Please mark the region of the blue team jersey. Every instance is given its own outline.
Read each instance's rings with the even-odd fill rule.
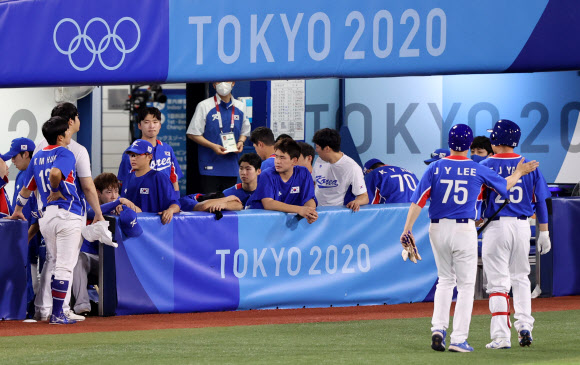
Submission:
[[[36,191],[37,195],[38,211],[45,211],[47,206],[55,205],[77,215],[84,216],[86,207],[84,201],[79,195],[77,188],[77,181],[75,165],[76,161],[73,153],[64,147],[52,145],[46,147],[33,156],[29,165],[26,171],[26,187],[32,191]],[[49,179],[49,173],[52,168],[56,168],[60,170],[64,178],[59,184],[59,190],[67,200],[60,199],[49,203],[47,199],[50,194],[51,190]]]
[[[406,203],[411,201],[412,194],[416,189],[418,183],[418,179],[413,173],[406,169],[394,166],[387,165],[375,169],[365,176],[365,181],[369,198],[370,204]]]
[[[151,212],[155,213],[165,211],[171,204],[176,204],[180,206],[179,201],[179,194],[174,188],[170,180],[164,173],[153,170],[151,170],[144,175],[137,177],[133,171],[128,176],[122,187],[121,197],[126,198],[139,207],[144,212]]]
[[[199,203],[197,199],[201,196],[203,196],[203,194],[198,193],[196,194],[192,194],[184,196],[180,198],[179,199],[180,206],[182,211],[194,211],[194,207]]]
[[[167,175],[172,183],[176,182],[184,176],[181,170],[172,148],[169,144],[165,144],[158,140],[156,145],[153,149],[153,158],[151,162],[151,169],[162,172]],[[122,160],[118,172],[117,177],[122,183],[126,180],[132,169],[130,162],[129,154],[123,153]]]
[[[243,189],[242,187],[242,183],[237,183],[237,184],[223,191],[223,193],[225,197],[233,195],[239,198],[243,206],[245,206],[248,200],[253,193],[253,191],[250,192]]]
[[[27,183],[26,178],[27,174],[25,169],[24,171],[19,171],[16,177],[15,182],[15,186],[14,195],[12,201],[12,211],[14,211],[16,204],[16,200],[21,190]],[[23,207],[22,212],[28,222],[30,227],[32,216],[32,209],[36,207],[34,199],[29,199],[27,204]]]
[[[422,208],[430,197],[429,216],[432,219],[459,219],[463,218],[478,219],[485,186],[493,189],[503,196],[507,196],[507,181],[489,168],[462,156],[449,156],[430,164],[421,179],[417,188],[413,194],[411,200]]]
[[[274,154],[270,156],[265,160],[263,160],[260,167],[262,172],[266,169],[275,167],[275,154]]]
[[[504,216],[517,217],[524,216],[529,217],[533,215],[535,210],[535,204],[540,202],[543,204],[547,198],[551,196],[546,182],[540,170],[536,170],[522,177],[509,191],[509,197],[510,203],[498,213],[498,216]],[[522,157],[514,153],[506,153],[491,156],[479,163],[497,172],[500,176],[507,177],[512,174]],[[482,210],[484,218],[489,217],[495,213],[504,201],[502,197],[498,197],[497,193],[492,191],[486,191],[485,200],[483,204]],[[529,162],[526,158],[525,162]]]
[[[311,199],[315,199],[314,185],[312,182],[312,176],[306,167],[299,166],[294,166],[292,177],[285,183],[275,169],[268,169],[259,175],[258,186],[247,203],[247,207],[251,209],[263,209],[261,199],[266,198],[270,198],[288,204],[302,206]]]

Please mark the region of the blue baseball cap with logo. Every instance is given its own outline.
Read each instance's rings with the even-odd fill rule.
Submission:
[[[363,173],[365,174],[369,173],[372,166],[378,163],[384,164],[383,162],[378,159],[374,158],[369,160],[364,164]]]
[[[12,140],[10,149],[5,155],[0,155],[5,162],[9,160],[18,154],[25,151],[29,151],[31,156],[35,149],[35,145],[33,141],[27,138],[17,138]]]
[[[119,225],[122,232],[125,236],[130,237],[139,237],[143,232],[142,228],[137,220],[137,215],[135,211],[128,207],[124,205],[123,210],[120,214],[119,219]]]
[[[141,139],[137,139],[132,143],[130,147],[125,150],[125,153],[134,153],[138,155],[147,154],[152,154],[153,152],[153,147],[151,143],[145,140]]]
[[[433,152],[431,154],[431,158],[423,161],[427,165],[428,165],[442,158],[446,157],[450,155],[450,150],[448,149],[440,148],[442,149],[437,149]]]

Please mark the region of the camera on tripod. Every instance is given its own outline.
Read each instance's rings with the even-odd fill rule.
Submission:
[[[163,92],[162,87],[158,84],[150,84],[148,88],[142,88],[148,85],[131,85],[131,93],[126,101],[125,110],[129,111],[131,143],[142,136],[137,126],[138,122],[138,115],[141,110],[146,107],[148,102],[166,103],[167,97]]]

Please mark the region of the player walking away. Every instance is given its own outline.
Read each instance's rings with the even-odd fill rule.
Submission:
[[[473,302],[477,263],[477,235],[474,221],[478,215],[478,206],[482,185],[488,186],[496,191],[502,196],[507,196],[507,190],[513,186],[522,175],[534,169],[538,164],[534,161],[525,165],[520,162],[512,175],[504,179],[488,168],[476,163],[467,157],[473,136],[471,128],[464,124],[457,124],[450,129],[448,142],[452,154],[429,165],[412,197],[412,201],[400,242],[405,246],[407,239],[412,238],[412,227],[429,197],[430,199],[429,216],[431,220],[429,235],[438,273],[439,280],[436,288],[432,324],[432,349],[444,352],[446,343],[446,333],[449,323],[449,315],[454,287],[457,286],[458,293],[449,350],[455,352],[470,352],[474,350],[467,342]]]
[[[300,147],[301,151],[300,152],[300,156],[297,162],[297,165],[305,167],[312,173],[313,167],[313,163],[315,156],[315,151],[313,147],[309,144],[305,142],[297,142]]]
[[[248,202],[248,207],[252,209],[263,209],[272,210],[289,213],[295,213],[307,219],[308,223],[312,223],[316,221],[318,217],[316,210],[316,203],[313,184],[311,175],[306,168],[296,165],[300,152],[300,148],[294,140],[290,139],[281,139],[275,146],[275,151],[276,157],[274,169],[268,169],[261,173],[257,188]]]
[[[63,309],[63,303],[65,299],[74,266],[79,254],[81,239],[81,229],[84,225],[85,207],[79,196],[75,182],[76,178],[75,159],[73,154],[65,147],[70,143],[72,132],[66,119],[59,117],[52,117],[43,126],[42,131],[49,145],[35,155],[27,170],[27,185],[23,187],[17,199],[17,206],[12,219],[25,219],[22,211],[32,191],[38,190],[39,196],[39,210],[43,212],[39,221],[41,233],[44,237],[47,247],[47,261],[44,269],[53,274],[53,279],[51,285],[53,301],[50,324],[71,324],[77,322],[64,314]],[[89,205],[96,207],[94,221],[104,220],[98,202],[94,201],[89,197]]]
[[[257,153],[262,160],[260,168],[263,171],[268,168],[274,168],[274,163],[275,157],[274,148],[275,142],[273,133],[270,128],[264,127],[258,127],[250,134],[250,139]]]
[[[351,158],[340,151],[341,139],[340,134],[335,130],[326,128],[318,131],[314,134],[312,141],[315,143],[316,151],[319,156],[314,165],[312,175],[315,181],[315,191],[316,197],[320,206],[340,206],[345,205],[354,212],[358,212],[360,206],[370,203],[365,184],[362,170],[358,164]],[[355,198],[353,200],[345,199],[347,195]]]
[[[431,154],[429,159],[424,160],[425,165],[429,165],[432,163],[450,155],[450,150],[441,148],[442,149],[437,149],[433,152]]]
[[[138,139],[124,152],[130,156],[130,161],[132,169],[122,187],[121,197],[127,199],[138,208],[137,212],[146,212],[159,213],[163,224],[169,223],[172,219],[174,213],[180,212],[179,197],[179,193],[175,190],[173,185],[167,176],[163,173],[152,169],[151,164],[153,148],[151,144],[147,140]],[[122,205],[117,208],[117,213],[122,212]],[[129,206],[131,209],[135,210],[134,206]]]
[[[487,278],[487,291],[489,295],[489,308],[492,314],[490,333],[492,342],[485,346],[491,349],[511,348],[509,291],[511,287],[513,293],[516,327],[520,346],[527,346],[531,345],[534,320],[531,314],[531,291],[529,278],[530,268],[528,259],[530,247],[531,232],[528,218],[536,212],[540,230],[537,246],[541,254],[547,253],[551,247],[548,229],[548,217],[545,199],[551,196],[543,175],[538,169],[516,181],[516,185],[509,190],[510,203],[496,215],[483,233],[482,252],[483,268]],[[495,154],[480,163],[484,166],[490,168],[502,176],[508,176],[522,158],[519,154],[514,153],[514,148],[518,145],[521,134],[519,126],[510,120],[498,120],[491,131],[491,143]],[[491,217],[503,203],[503,199],[492,191],[486,197],[482,210],[483,217]]]
[[[258,178],[261,172],[261,167],[264,163],[256,153],[248,153],[243,155],[238,162],[239,166],[239,175],[242,182],[235,185],[223,191],[224,197],[232,196],[236,196],[244,207],[248,200],[255,190],[256,190],[258,182]]]
[[[417,186],[418,180],[415,174],[406,169],[385,164],[381,161],[375,158],[366,162],[364,166],[366,188],[371,200],[371,204],[407,203],[411,201],[411,197]]]
[[[484,136],[478,136],[474,138],[474,139],[470,147],[471,159],[478,163],[482,161],[493,154],[492,146],[488,137]]]
[[[179,192],[179,187],[178,180],[182,178],[183,174],[181,170],[173,149],[169,144],[157,140],[161,126],[161,112],[156,107],[146,107],[139,111],[138,118],[139,119],[138,126],[142,133],[142,139],[148,141],[153,147],[151,169],[162,172],[167,175],[172,183],[175,190]],[[117,177],[123,183],[127,178],[131,171],[131,166],[129,156],[124,153],[122,158]]]

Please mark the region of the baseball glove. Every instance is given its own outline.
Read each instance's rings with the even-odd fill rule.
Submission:
[[[410,231],[409,231],[401,236],[401,243],[404,248],[402,252],[402,257],[405,262],[409,258],[413,263],[417,263],[418,260],[422,260],[415,243],[415,239]]]

